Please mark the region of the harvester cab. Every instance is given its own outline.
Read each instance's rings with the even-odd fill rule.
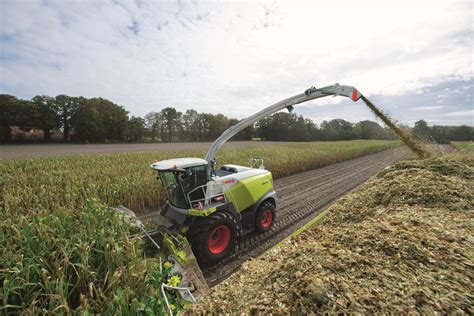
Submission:
[[[196,204],[194,201],[205,197],[204,190],[196,190],[200,187],[206,186],[211,179],[211,170],[205,160],[197,158],[178,158],[155,163],[150,166],[158,172],[158,178],[166,192],[168,199],[167,203],[177,208],[186,210],[192,208]],[[178,218],[175,219],[180,222]]]
[[[271,173],[265,169],[248,167],[236,165],[224,165],[217,170],[205,160],[197,158],[181,158],[156,162],[150,166],[158,172],[158,177],[166,191],[168,199],[160,214],[169,220],[178,227],[181,233],[186,235],[197,258],[202,265],[208,266],[228,256],[236,246],[239,236],[254,230],[262,232],[270,230],[274,222],[276,205],[276,194],[273,189]]]
[[[183,276],[179,290],[183,298],[189,300],[191,292],[182,290],[192,288],[196,297],[207,292],[207,286],[199,266],[205,268],[232,254],[241,236],[250,232],[265,233],[272,229],[276,218],[277,196],[274,190],[271,172],[265,169],[261,158],[252,158],[247,166],[227,164],[215,169],[217,152],[224,143],[240,131],[269,115],[284,109],[292,110],[294,105],[327,96],[344,96],[356,101],[363,96],[353,87],[336,84],[321,88],[311,87],[302,93],[276,103],[239,122],[225,131],[210,147],[204,159],[196,158],[179,158],[155,162],[150,166],[158,172],[158,178],[167,194],[167,200],[160,214],[153,217],[151,221],[154,225],[153,232],[159,232],[161,243],[176,263]]]

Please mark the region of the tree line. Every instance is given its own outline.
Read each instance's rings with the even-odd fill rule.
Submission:
[[[60,135],[60,141],[67,142],[148,142],[213,141],[229,127],[238,123],[239,119],[229,118],[222,114],[199,113],[191,108],[183,113],[172,107],[164,107],[161,111],[151,112],[142,117],[130,116],[124,107],[104,98],[89,98],[60,95],[53,97],[42,95],[35,96],[30,101],[6,94],[0,94],[0,142],[6,143],[19,140],[11,135],[13,126],[26,133],[32,130],[41,130],[45,142],[52,141],[52,135]],[[366,120],[354,124],[342,119],[325,120],[318,126],[311,120],[293,113],[279,112],[263,119],[234,136],[233,140],[250,140],[254,138],[271,141],[303,141],[369,139],[393,139],[397,138],[389,130],[372,121]],[[413,129],[413,134],[419,139],[441,142],[449,142],[449,140],[473,140],[473,128],[468,126],[451,127],[443,126],[428,127],[418,122]]]
[[[273,115],[260,120],[256,125],[256,135],[263,139],[273,141],[303,141],[326,140],[330,141],[360,139],[397,139],[388,129],[381,127],[378,123],[367,120],[358,122],[354,124],[342,119],[335,119],[322,122],[319,127],[310,119],[304,118],[303,116],[292,113],[278,112]]]
[[[67,142],[73,141],[86,142],[122,142],[161,141],[165,142],[182,141],[211,141],[215,139],[227,128],[239,122],[237,119],[230,119],[221,114],[199,113],[191,108],[183,113],[172,107],[167,107],[158,112],[151,112],[143,117],[133,116],[129,117],[129,113],[124,107],[104,98],[89,98],[60,95],[53,97],[42,95],[34,97],[30,100],[24,100],[8,94],[0,94],[0,142],[6,143],[14,141],[11,128],[16,127],[21,131],[28,132],[34,129],[43,131],[43,141],[51,141],[53,133],[60,133],[62,141]],[[254,130],[253,126],[246,129],[233,138],[237,140],[251,140],[254,136]]]
[[[428,126],[427,122],[423,120],[418,120],[415,124],[412,130],[412,134],[415,139],[420,141],[432,143],[447,144],[451,141],[474,141],[474,128],[470,126],[465,125],[457,126]]]

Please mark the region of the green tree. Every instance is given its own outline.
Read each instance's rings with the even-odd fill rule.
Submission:
[[[197,123],[198,128],[199,126],[199,131],[197,134],[196,140],[199,141],[205,141],[209,140],[207,139],[209,132],[209,120],[208,118],[210,114],[204,113],[200,113],[198,114]]]
[[[439,144],[449,144],[450,140],[450,135],[449,130],[447,127],[443,126],[433,126],[428,129],[427,135],[427,139],[428,139],[435,142]]]
[[[52,129],[58,129],[60,124],[59,117],[54,98],[47,96],[43,95],[39,95],[32,98],[34,107],[33,120],[35,122],[35,126],[43,131],[44,135],[44,139],[48,141],[51,140]]]
[[[160,131],[164,123],[163,118],[160,112],[151,112],[147,114],[146,114],[144,120],[145,118],[145,126],[151,138],[151,141],[154,142],[156,138],[160,135],[159,131]]]
[[[55,97],[55,101],[56,107],[60,121],[60,127],[63,132],[64,141],[67,142],[69,141],[71,129],[71,119],[77,112],[85,101],[85,99],[81,97],[71,97],[63,94]]]
[[[132,116],[129,120],[128,123],[128,138],[130,141],[137,142],[142,141],[143,137],[145,133],[145,121],[143,118],[139,117]]]
[[[386,135],[386,131],[377,123],[369,120],[364,120],[366,121],[361,121],[355,124],[353,128],[353,130],[355,138],[362,139],[386,139],[388,135]]]
[[[227,117],[222,114],[212,115],[211,113],[208,117],[209,130],[208,131],[208,140],[212,141],[216,139],[227,129],[228,125],[228,121]]]
[[[208,141],[209,135],[210,116],[213,114],[204,113],[200,113],[198,117],[199,134],[198,141]]]
[[[73,127],[75,132],[75,136],[78,140],[94,142],[100,142],[104,141],[103,122],[102,117],[98,109],[94,104],[89,102],[85,102],[80,108],[73,116],[71,119],[71,123]]]
[[[193,109],[189,109],[183,114],[182,119],[183,131],[184,135],[183,136],[183,140],[190,141],[194,141],[199,140],[201,135],[200,136],[201,131],[199,119],[199,113]]]
[[[412,130],[412,135],[414,139],[424,141],[428,141],[430,137],[430,128],[429,128],[427,123],[423,120],[418,120],[420,121],[415,122],[414,127]]]
[[[298,116],[295,115],[295,124],[290,126],[291,140],[298,141],[310,141],[312,138],[312,128],[311,124],[315,125],[314,124],[313,122],[309,123],[310,120],[305,120],[302,115]]]
[[[177,111],[175,108],[169,107],[165,107],[167,108],[162,109],[161,114],[163,118],[164,124],[164,129],[162,129],[162,140],[166,139],[168,142],[173,141],[179,140],[177,135],[182,131],[181,120],[182,113]],[[166,135],[163,134],[166,133]]]
[[[76,134],[75,137],[84,141],[102,142],[109,141],[125,141],[128,125],[128,112],[122,107],[106,99],[100,98],[91,98],[80,102],[80,106],[76,114],[72,116],[71,121]]]
[[[102,136],[105,141],[123,141],[126,137],[126,133],[128,125],[128,112],[123,107],[116,104],[106,99],[100,98],[93,98],[88,101],[95,103],[101,116],[103,128],[103,136]]]
[[[452,131],[450,136],[450,140],[459,141],[470,141],[474,140],[474,128],[466,125],[460,125],[462,126],[458,126],[452,127]]]
[[[295,123],[295,114],[283,112],[275,113],[271,118],[272,120],[271,129],[274,139],[278,141],[286,141],[292,138],[296,138],[295,135],[291,135],[291,125]]]
[[[310,119],[305,119],[308,121],[307,126],[307,127],[311,132],[311,140],[314,141],[320,141],[324,140],[324,137],[320,128],[318,128],[317,124],[316,124]]]
[[[299,116],[294,113],[278,112],[257,122],[255,134],[262,139],[272,141],[306,141],[313,140],[320,136],[319,131],[314,123],[309,119],[305,119],[302,115]]]
[[[15,112],[16,113],[15,124],[17,126],[23,131],[27,132],[34,128],[38,128],[37,123],[37,117],[35,114],[36,112],[34,103],[30,100],[18,99]]]
[[[5,94],[0,94],[0,142],[7,142],[11,141],[11,126],[17,125],[18,117],[18,110],[17,108],[19,101],[16,97],[11,95]]]
[[[199,114],[197,126],[199,126],[200,131],[200,135],[199,140],[202,141],[213,141],[216,139],[228,128],[229,124],[228,118],[221,114],[214,115],[209,113],[202,113]]]
[[[321,124],[321,129],[325,139],[328,140],[349,140],[354,138],[354,136],[351,123],[342,119],[334,119],[329,121],[323,121]]]

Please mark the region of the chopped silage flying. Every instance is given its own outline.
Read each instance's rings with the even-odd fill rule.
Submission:
[[[395,134],[399,136],[402,141],[416,154],[417,154],[419,158],[427,158],[431,155],[428,151],[418,144],[411,139],[410,135],[401,129],[390,119],[388,115],[385,114],[379,109],[369,100],[364,96],[362,94],[361,98],[373,113],[383,121]]]
[[[427,160],[402,162],[372,178],[365,184],[333,205],[329,214],[321,224],[303,233],[280,247],[244,264],[239,272],[214,288],[210,295],[191,308],[189,312],[198,313],[304,313],[421,313],[425,314],[444,313],[474,313],[474,235],[474,199],[473,168],[448,159],[429,159]]]

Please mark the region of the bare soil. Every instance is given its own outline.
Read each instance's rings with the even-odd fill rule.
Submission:
[[[414,156],[407,146],[392,149],[330,165],[325,167],[283,178],[274,181],[274,186],[278,196],[276,222],[272,230],[264,234],[251,233],[242,237],[239,241],[239,245],[231,256],[211,267],[201,267],[209,286],[213,286],[223,281],[234,272],[239,269],[243,262],[262,253],[290,235],[320,213],[341,196],[353,189],[384,168],[400,160]],[[152,217],[153,213],[145,214],[141,219]]]
[[[181,151],[206,150],[211,146],[212,142],[185,142],[181,143],[140,143],[126,144],[122,143],[118,144],[32,144],[10,145],[0,145],[0,159],[28,158],[35,157],[62,156],[84,154],[101,154],[114,153],[137,152],[158,152]],[[228,142],[222,147],[228,149],[248,147],[253,144],[264,145],[286,144],[286,142],[250,141],[235,141]]]

